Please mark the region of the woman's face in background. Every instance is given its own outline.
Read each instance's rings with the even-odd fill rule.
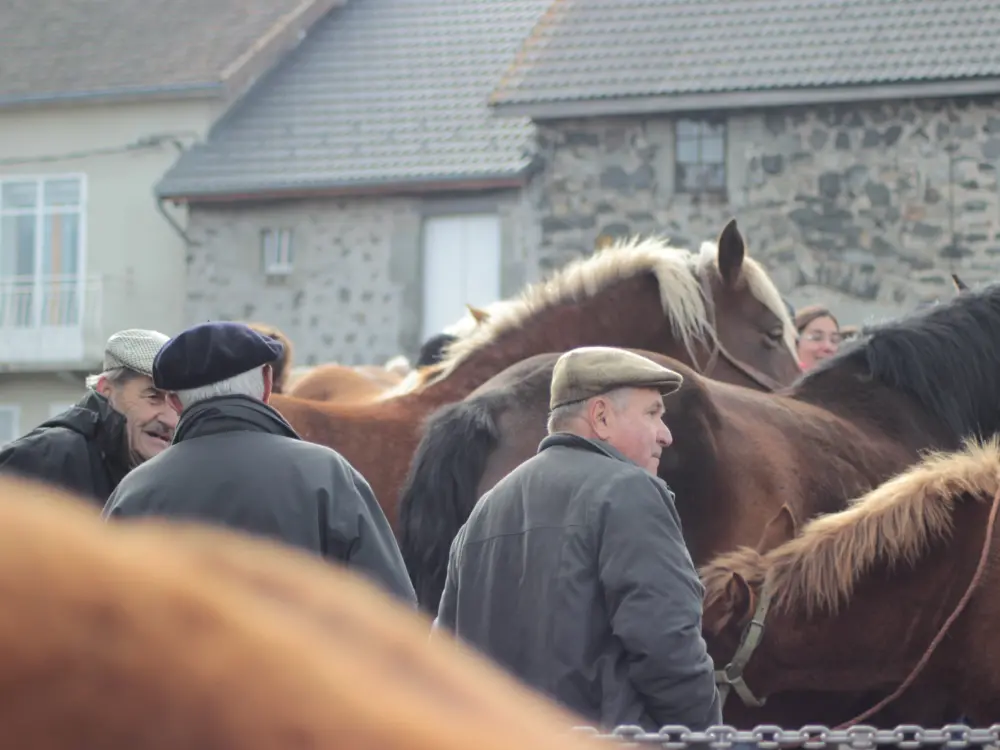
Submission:
[[[838,326],[834,319],[828,316],[822,316],[812,321],[804,327],[799,336],[798,351],[799,359],[803,370],[812,369],[818,362],[831,356],[836,353],[841,342],[841,338]]]

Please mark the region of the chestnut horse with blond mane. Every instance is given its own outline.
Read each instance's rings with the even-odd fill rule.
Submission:
[[[904,723],[932,726],[961,713],[982,727],[1000,717],[1000,650],[994,659],[998,610],[994,593],[1000,582],[1000,574],[991,563],[996,559],[996,507],[1000,498],[1000,443],[996,436],[982,443],[970,440],[960,452],[936,453],[852,503],[847,510],[810,521],[796,538],[792,513],[785,507],[772,526],[772,534],[755,549],[746,547],[713,559],[701,571],[706,590],[703,626],[710,652],[718,666],[731,662],[742,644],[743,690],[758,700],[796,691],[822,690],[842,705],[845,697],[868,691],[893,692]],[[760,624],[756,632],[747,629],[751,619]]]
[[[567,731],[583,721],[524,686],[443,633],[428,640],[429,622],[357,575],[292,549],[222,531],[147,519],[107,525],[84,501],[32,482],[0,478],[0,662],[0,722],[5,746],[34,750],[274,750],[278,748],[383,748],[387,750],[597,750],[601,741]]]
[[[787,505],[800,520],[835,511],[919,460],[923,450],[955,450],[969,434],[992,435],[1000,426],[1000,285],[979,292],[967,291],[944,304],[868,329],[865,335],[779,393],[764,393],[707,379],[678,364],[659,360],[684,375],[683,387],[665,400],[665,420],[675,440],[662,454],[658,473],[675,492],[685,537],[696,564],[705,564],[714,556],[757,541],[782,506]],[[435,611],[443,585],[450,543],[478,498],[514,467],[532,455],[544,435],[551,373],[558,354],[552,352],[521,363],[487,383],[465,400],[432,416],[414,461],[401,505],[400,546],[423,609]],[[741,711],[750,726],[769,722],[772,706]],[[799,723],[816,719],[797,713]]]
[[[700,255],[673,248],[656,239],[631,240],[565,267],[547,281],[528,288],[519,301],[501,307],[490,319],[451,346],[442,364],[424,370],[415,387],[395,389],[369,404],[330,404],[274,395],[271,402],[303,438],[332,447],[346,457],[368,480],[391,524],[396,527],[398,494],[423,428],[423,420],[437,408],[463,398],[496,373],[531,355],[595,344],[649,349],[692,363],[699,359],[718,363],[717,376],[745,382],[752,378],[769,388],[791,380],[798,371],[793,352],[793,328],[784,303],[764,270],[748,257],[734,221],[721,232],[717,246],[707,242]],[[760,330],[766,330],[766,342],[760,342]]]

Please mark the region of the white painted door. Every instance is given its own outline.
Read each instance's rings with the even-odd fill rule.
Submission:
[[[497,301],[501,298],[501,283],[500,218],[495,215],[465,215],[429,218],[425,221],[423,236],[423,315],[422,340],[426,340],[462,318],[467,312],[466,304],[481,307]]]

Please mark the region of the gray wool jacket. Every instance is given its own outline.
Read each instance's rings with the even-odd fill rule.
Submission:
[[[135,517],[158,516],[220,525],[242,533],[265,537],[313,553],[365,576],[406,605],[416,607],[416,596],[392,531],[366,480],[344,457],[329,448],[303,441],[274,408],[248,397],[234,395],[211,398],[185,409],[177,426],[172,445],[128,474],[108,499],[102,515],[116,521]]]
[[[672,492],[661,479],[650,475],[606,443],[559,432],[543,440],[536,455],[518,467],[481,498],[453,542],[436,626],[447,628],[526,683],[603,729],[633,723],[653,731],[669,723],[697,730],[723,721],[711,660],[701,633],[703,588],[684,542]]]

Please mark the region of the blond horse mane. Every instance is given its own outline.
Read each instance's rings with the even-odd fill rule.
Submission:
[[[446,377],[474,353],[496,341],[500,336],[523,325],[527,320],[542,311],[594,296],[617,282],[651,272],[658,281],[663,312],[671,321],[674,333],[682,342],[694,361],[694,343],[707,344],[711,335],[711,326],[696,275],[711,272],[718,274],[717,245],[713,242],[703,242],[699,253],[670,246],[667,240],[657,237],[621,239],[601,252],[574,261],[558,270],[546,280],[527,287],[518,298],[490,307],[490,318],[448,347],[441,363],[440,378]],[[780,294],[762,267],[748,256],[744,256],[743,274],[751,294],[783,321],[786,343],[794,356],[795,346],[794,327]]]
[[[855,585],[877,563],[914,565],[934,542],[951,537],[954,506],[964,495],[986,502],[1000,489],[1000,439],[994,437],[984,442],[968,439],[959,452],[929,452],[921,462],[852,502],[846,510],[817,518],[804,526],[800,535],[763,555],[747,547],[720,556],[702,568],[706,607],[722,597],[733,572],[755,585],[766,581],[774,593],[774,607],[783,608],[801,607],[808,616],[823,610],[835,615],[841,605],[850,599]]]

